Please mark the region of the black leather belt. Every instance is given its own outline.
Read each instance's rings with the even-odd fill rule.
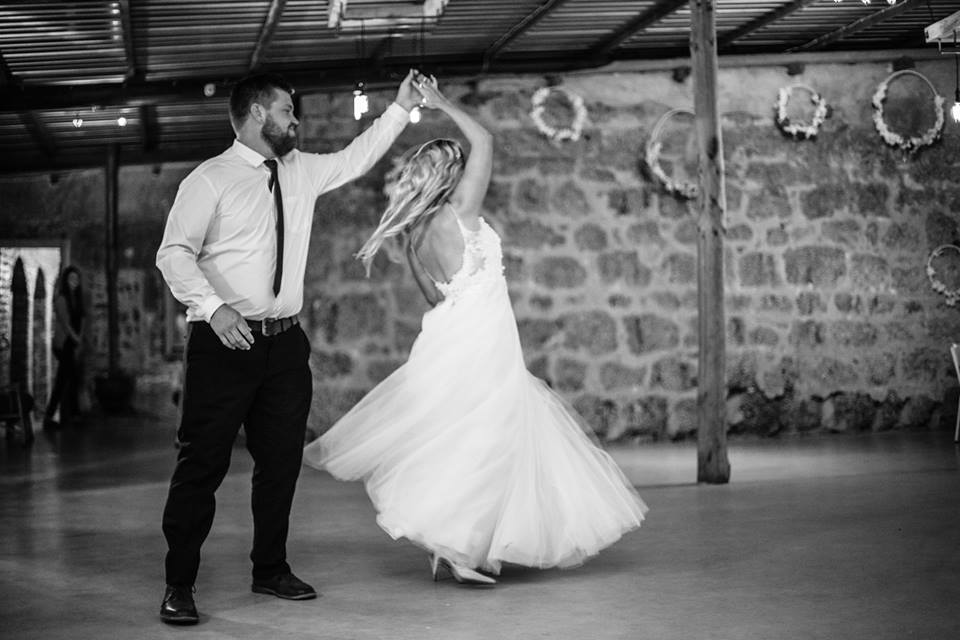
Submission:
[[[281,333],[294,326],[299,324],[299,320],[297,316],[290,316],[290,317],[275,319],[253,320],[247,319],[246,322],[251,331],[261,333],[265,336],[272,336]]]

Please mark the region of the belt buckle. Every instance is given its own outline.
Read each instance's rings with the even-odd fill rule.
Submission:
[[[262,334],[267,337],[278,334],[282,325],[280,319],[273,319],[265,318],[262,322]],[[276,328],[276,331],[273,329]]]

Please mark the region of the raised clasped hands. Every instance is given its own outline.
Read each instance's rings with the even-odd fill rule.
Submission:
[[[439,91],[437,79],[433,76],[426,76],[417,72],[414,79],[415,87],[422,96],[419,105],[424,108],[439,108],[447,101],[446,97]]]

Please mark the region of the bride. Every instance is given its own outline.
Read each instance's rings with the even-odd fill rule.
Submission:
[[[576,566],[640,525],[647,508],[608,454],[593,443],[575,410],[526,370],[503,271],[500,238],[479,214],[492,169],[492,135],[438,91],[435,78],[419,77],[424,106],[441,110],[455,122],[470,143],[469,159],[454,140],[436,139],[419,146],[405,162],[378,227],[358,252],[369,274],[371,262],[385,241],[401,243],[415,279],[431,305],[406,363],[372,390],[322,437],[305,447],[305,462],[342,480],[364,480],[380,526],[395,539],[404,537],[430,552],[434,580],[445,570],[461,583],[492,584],[501,567],[504,562],[540,568]]]

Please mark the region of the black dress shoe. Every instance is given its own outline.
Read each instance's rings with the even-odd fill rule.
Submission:
[[[255,593],[273,595],[280,598],[294,600],[305,600],[317,598],[317,594],[313,587],[302,581],[289,572],[267,579],[254,579],[251,590]]]
[[[193,586],[173,586],[167,585],[161,608],[160,615],[163,622],[170,624],[188,625],[197,623],[199,619],[193,596]]]

